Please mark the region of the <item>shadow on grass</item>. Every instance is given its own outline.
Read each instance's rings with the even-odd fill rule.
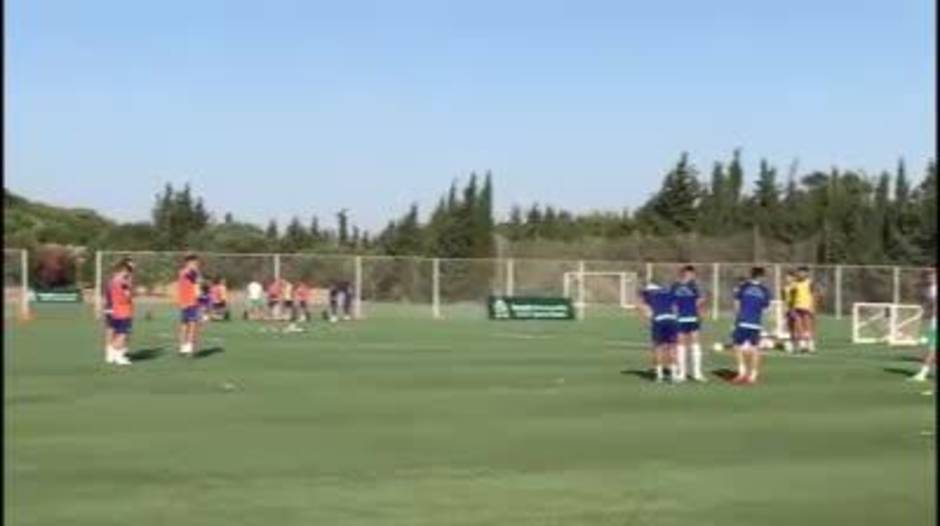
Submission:
[[[224,349],[221,347],[215,346],[217,347],[211,347],[199,350],[193,353],[193,359],[201,359],[210,357],[224,352]]]
[[[924,358],[922,355],[906,355],[908,356],[903,356],[899,358],[898,357],[899,361],[908,362],[915,362],[919,363],[923,362]]]
[[[720,368],[712,371],[712,375],[718,378],[727,382],[731,382],[737,375],[737,372],[731,369],[725,368]]]
[[[655,380],[655,375],[652,370],[642,369],[626,369],[621,371],[621,374],[626,375],[631,375],[651,382]]]
[[[152,348],[146,348],[133,351],[127,353],[127,357],[134,362],[151,360],[157,358],[165,352],[162,347],[156,347]]]
[[[899,375],[910,376],[914,374],[914,371],[897,367],[887,367],[882,369],[886,372]]]

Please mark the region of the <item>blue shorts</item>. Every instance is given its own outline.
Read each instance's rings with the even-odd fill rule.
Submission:
[[[674,344],[677,340],[677,323],[673,320],[665,320],[661,321],[654,321],[651,326],[651,336],[652,342],[656,345]]]
[[[687,334],[700,331],[700,321],[678,321],[678,332],[681,334]]]
[[[200,321],[200,310],[199,306],[192,306],[185,308],[181,309],[181,323],[194,323]]]
[[[132,318],[117,319],[107,315],[107,326],[116,334],[123,334],[125,335],[131,333],[133,322]]]
[[[741,326],[735,328],[732,337],[734,346],[742,346],[746,343],[755,349],[760,348],[761,334],[761,330],[759,329],[740,327]]]

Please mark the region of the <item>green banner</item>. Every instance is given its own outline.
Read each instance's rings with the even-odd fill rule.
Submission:
[[[575,312],[570,299],[561,297],[523,297],[491,296],[488,300],[488,308],[489,318],[495,320],[575,320]]]
[[[80,290],[48,290],[46,291],[36,291],[31,295],[33,300],[40,303],[82,303],[82,295]]]

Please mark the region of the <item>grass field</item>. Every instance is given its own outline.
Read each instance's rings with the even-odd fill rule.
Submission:
[[[901,372],[915,370],[914,352],[848,345],[847,327],[827,321],[818,357],[794,357],[776,354],[767,359],[761,385],[735,388],[714,377],[707,385],[656,385],[633,373],[646,367],[645,331],[637,319],[598,319],[581,322],[509,322],[376,319],[332,326],[317,322],[304,334],[263,334],[259,325],[239,321],[209,326],[205,346],[214,350],[197,359],[178,358],[169,344],[173,327],[168,319],[138,323],[135,338],[142,357],[127,370],[103,365],[99,326],[85,316],[43,318],[5,330],[5,521],[12,525],[210,525],[699,525],[932,525],[936,520],[935,426],[933,386],[907,384]],[[732,367],[731,356],[708,353],[708,370]]]

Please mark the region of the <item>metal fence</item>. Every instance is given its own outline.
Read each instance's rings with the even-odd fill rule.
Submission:
[[[263,283],[282,278],[293,282],[304,281],[316,289],[341,279],[353,284],[356,314],[367,317],[482,318],[485,314],[484,300],[490,295],[531,296],[562,296],[565,292],[565,273],[632,273],[639,278],[637,286],[650,279],[667,283],[675,279],[680,268],[691,263],[531,259],[466,259],[308,254],[241,254],[201,253],[203,273],[210,277],[226,278],[232,304],[237,307],[244,302],[244,289],[251,280]],[[852,303],[860,302],[921,303],[927,268],[890,266],[808,265],[813,279],[821,291],[820,312],[840,318],[850,315]],[[111,267],[124,255],[135,258],[137,291],[142,301],[157,304],[171,302],[176,274],[183,256],[183,252],[105,252],[96,254],[94,298],[100,302],[102,286]],[[776,291],[781,290],[784,273],[798,264],[695,262],[700,287],[709,299],[709,317],[719,319],[732,310],[734,286],[756,265],[762,265],[768,270],[768,284]],[[595,297],[617,298],[618,294],[596,291]],[[586,310],[587,317],[602,311],[603,306]],[[611,300],[610,310],[617,311],[622,307]],[[619,286],[614,279],[608,286]]]

